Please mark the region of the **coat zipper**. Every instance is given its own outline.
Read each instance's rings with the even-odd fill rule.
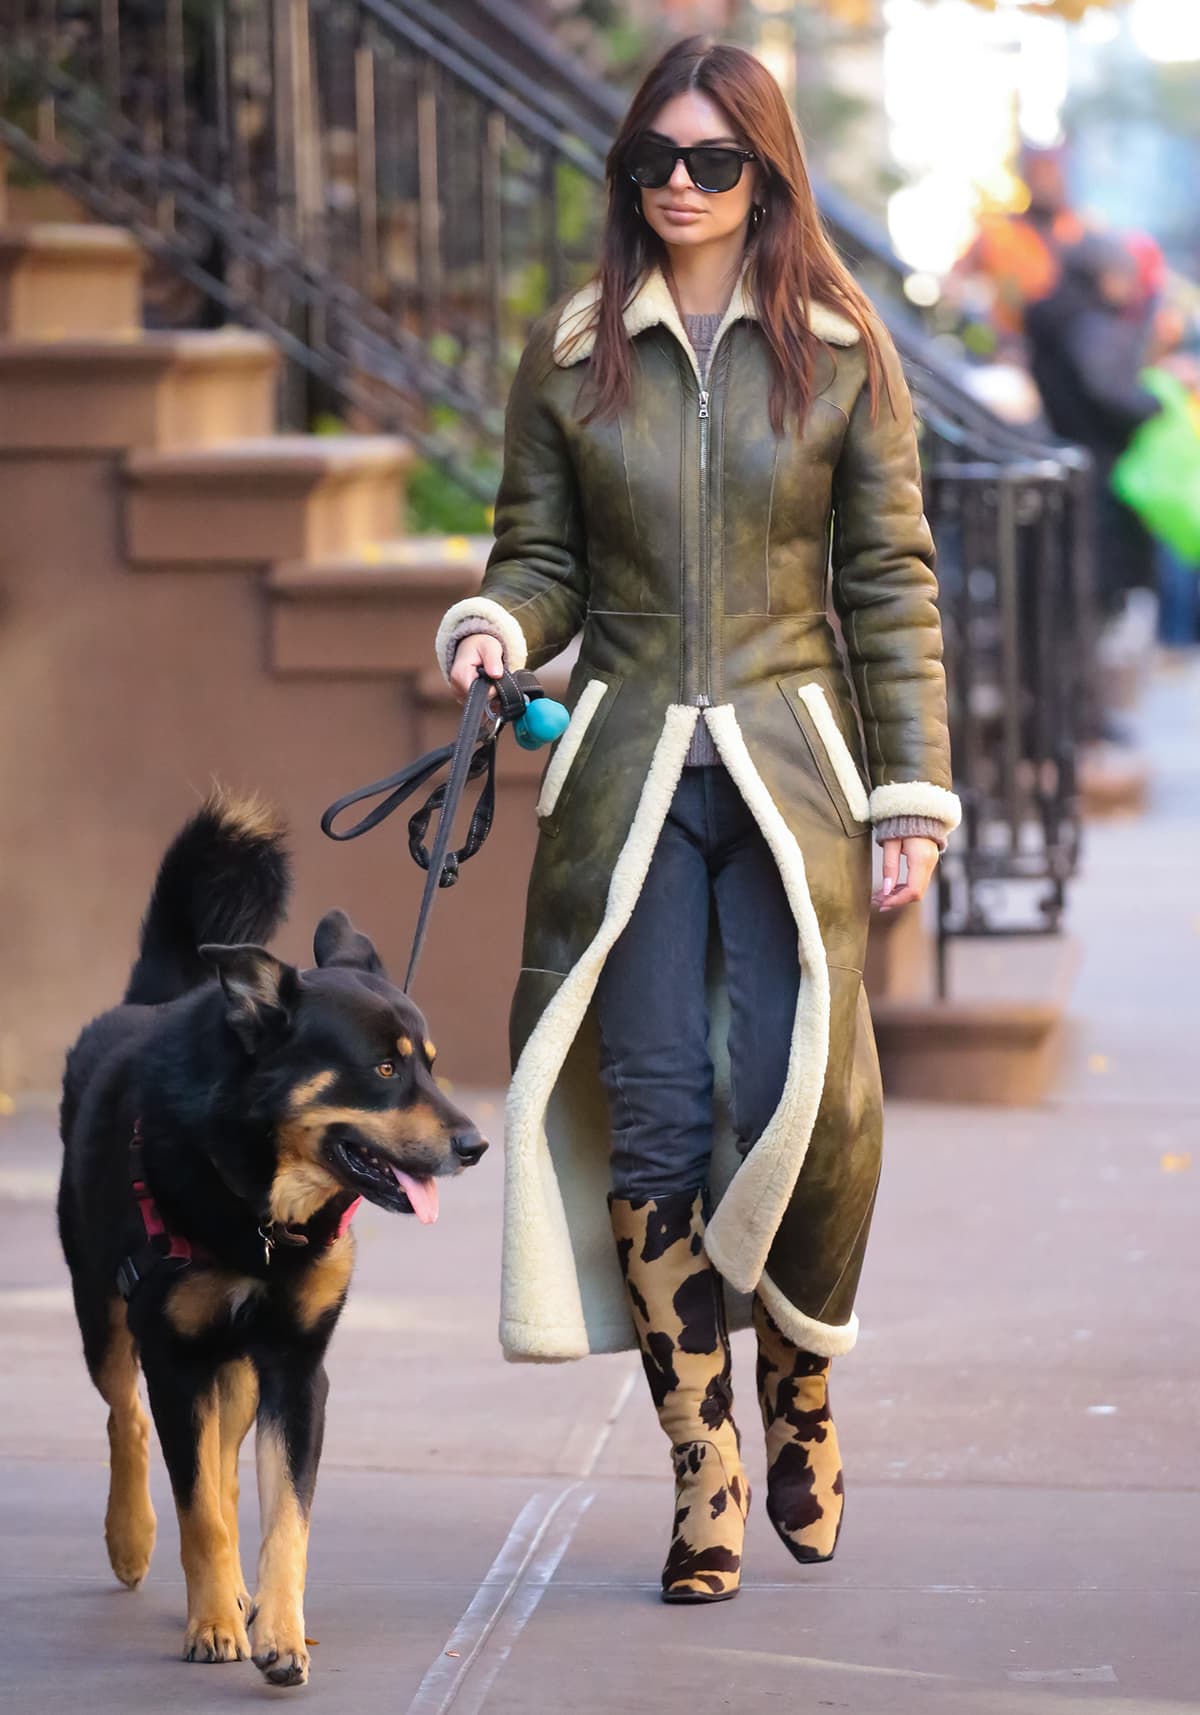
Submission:
[[[698,418],[699,422],[699,560],[700,576],[699,629],[700,636],[701,688],[695,699],[696,706],[703,708],[711,705],[711,673],[710,656],[711,634],[711,596],[709,570],[709,504],[708,497],[709,465],[710,391],[702,387],[699,392]],[[710,369],[715,356],[715,351],[710,358]]]

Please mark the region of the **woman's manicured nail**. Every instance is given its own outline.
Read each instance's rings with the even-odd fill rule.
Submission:
[[[886,899],[893,891],[895,884],[892,878],[884,877],[882,884],[882,896]]]

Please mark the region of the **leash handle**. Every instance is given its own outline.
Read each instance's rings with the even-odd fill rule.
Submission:
[[[455,741],[432,751],[396,773],[342,796],[327,808],[319,823],[326,836],[342,843],[360,837],[386,820],[396,809],[449,763],[450,777],[434,789],[409,821],[409,848],[415,862],[427,872],[404,988],[409,991],[424,940],[436,890],[456,882],[461,864],[476,853],[488,835],[494,818],[496,739],[506,723],[518,730],[529,707],[545,697],[534,673],[524,670],[490,679],[480,668],[468,694]],[[486,776],[463,845],[452,853],[448,849],[454,817],[468,781],[482,774]],[[386,794],[351,827],[339,829],[334,824],[346,809]],[[431,851],[423,843],[434,811],[439,814]],[[483,732],[493,695],[499,704],[490,732]]]
[[[428,859],[427,870],[403,991],[409,992],[426,934],[434,897],[439,887],[452,885],[457,878],[460,854],[454,854],[454,865],[448,870],[446,860],[453,817],[479,753],[471,750],[492,694],[493,682],[480,671],[469,692],[452,754],[450,776],[413,820],[417,823],[423,814],[426,822],[433,806],[439,809],[437,830]],[[505,676],[508,685],[500,684],[501,714],[493,730],[483,743],[487,780],[481,799],[489,798],[486,821],[489,828],[494,794],[495,739],[505,719],[518,718],[524,707],[524,697],[509,674]],[[508,712],[514,700],[519,706],[515,717]],[[412,844],[412,828],[410,823],[410,849]],[[479,815],[478,805],[473,823]]]
[[[381,824],[412,794],[447,765],[467,739],[478,746],[474,752],[472,776],[483,771],[487,762],[483,747],[491,745],[503,724],[518,721],[524,712],[527,697],[542,695],[534,675],[523,671],[515,675],[504,673],[499,680],[491,681],[481,674],[476,684],[482,682],[499,697],[501,706],[492,733],[479,737],[488,698],[476,696],[474,704],[469,696],[456,740],[430,752],[395,773],[343,795],[326,809],[319,822],[324,835],[340,843],[356,839]],[[351,827],[339,829],[333,825],[346,810],[383,793],[389,794]],[[426,808],[440,807],[442,788],[437,788]],[[416,847],[412,847],[415,860],[427,867]]]

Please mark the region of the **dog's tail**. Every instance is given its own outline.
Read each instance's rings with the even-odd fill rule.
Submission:
[[[166,1002],[201,984],[214,973],[196,949],[205,943],[230,944],[268,941],[284,916],[290,889],[290,862],[284,843],[286,828],[281,816],[254,797],[239,797],[215,787],[199,811],[178,834],[163,857],[140,933],[139,956],[133,968],[124,999],[127,1004],[151,1005]]]

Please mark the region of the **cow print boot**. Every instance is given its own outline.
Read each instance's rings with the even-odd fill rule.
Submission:
[[[752,1313],[758,1340],[757,1382],[766,1438],[767,1464],[767,1513],[779,1537],[797,1561],[807,1564],[827,1561],[834,1555],[843,1515],[843,1473],[836,1429],[829,1409],[828,1380],[830,1360],[801,1350],[781,1332],[756,1294]]]
[[[633,1202],[609,1196],[611,1218],[648,1382],[661,1425],[671,1442],[676,1488],[673,1536],[661,1582],[665,1602],[725,1601],[738,1593],[745,1520],[751,1497],[740,1457],[738,1433],[732,1419],[731,1360],[721,1279],[703,1251],[704,1220],[701,1194],[683,1193]]]

